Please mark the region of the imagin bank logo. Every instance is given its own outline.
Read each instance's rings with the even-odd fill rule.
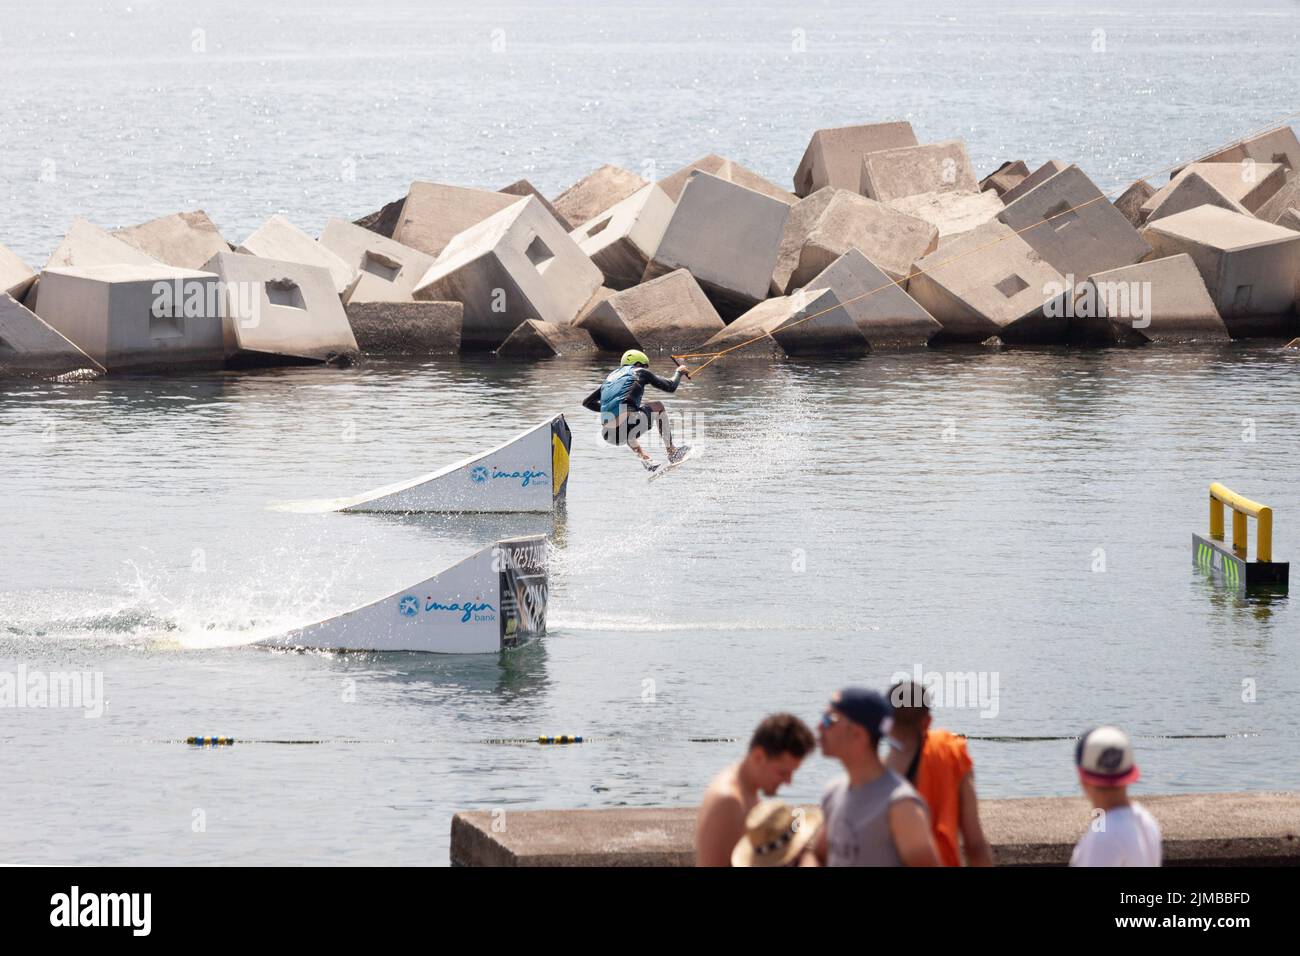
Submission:
[[[534,471],[530,469],[506,471],[495,467],[476,466],[469,471],[470,480],[476,483],[481,484],[496,480],[519,480],[522,487],[529,487],[533,481],[548,477],[545,470]]]
[[[459,614],[460,623],[491,621],[496,620],[496,609],[488,602],[471,601],[443,603],[428,596],[422,603],[416,595],[405,595],[398,601],[398,613],[405,617],[414,617],[422,613],[451,612]]]
[[[151,893],[81,893],[78,886],[73,885],[68,893],[56,893],[51,898],[50,925],[56,927],[131,927],[134,936],[148,936],[151,931]]]

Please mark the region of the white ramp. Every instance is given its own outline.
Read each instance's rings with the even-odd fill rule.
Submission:
[[[404,482],[378,488],[349,498],[299,501],[271,505],[272,510],[311,513],[338,511],[390,513],[472,513],[551,512],[566,495],[571,443],[571,433],[563,414],[537,425],[486,452]]]
[[[262,645],[333,650],[408,651],[461,654],[494,653],[527,643],[545,633],[548,592],[546,540],[542,535],[498,541],[431,578],[366,605],[278,636],[257,642]]]

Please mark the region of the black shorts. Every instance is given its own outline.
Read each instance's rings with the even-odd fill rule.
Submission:
[[[639,408],[627,412],[626,417],[617,418],[612,420],[606,425],[602,426],[602,434],[605,441],[616,446],[624,444],[629,440],[636,440],[649,431],[652,425],[652,415],[644,409]]]

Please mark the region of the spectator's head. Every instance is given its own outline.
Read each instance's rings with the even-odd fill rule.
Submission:
[[[923,685],[911,680],[904,680],[893,685],[889,691],[889,702],[892,708],[893,728],[892,735],[896,738],[906,737],[917,738],[923,735],[931,726],[931,708],[933,700],[933,693]]]
[[[819,808],[801,808],[793,810],[780,800],[767,800],[756,805],[749,813],[746,820],[746,832],[733,850],[731,862],[734,867],[776,867],[793,865],[823,824],[823,814]]]
[[[1076,747],[1075,760],[1083,790],[1090,795],[1113,795],[1117,791],[1121,791],[1140,777],[1130,740],[1124,732],[1114,726],[1101,726],[1087,732],[1081,736]]]
[[[846,762],[854,762],[869,757],[877,760],[877,750],[881,736],[889,732],[891,724],[889,702],[878,692],[863,688],[847,688],[835,693],[819,724],[819,739],[824,755]]]
[[[745,760],[749,777],[764,795],[774,796],[781,785],[789,783],[805,756],[815,748],[815,739],[809,728],[796,716],[786,713],[779,713],[765,717],[753,734]]]

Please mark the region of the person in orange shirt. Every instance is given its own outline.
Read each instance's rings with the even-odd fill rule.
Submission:
[[[967,752],[965,739],[948,731],[932,727],[930,708],[933,696],[921,685],[908,680],[891,686],[888,699],[893,709],[893,724],[890,736],[891,750],[884,764],[907,778],[929,806],[933,837],[943,866],[961,866],[958,836],[964,845],[967,863],[971,866],[993,866],[992,852],[980,825],[972,762]]]

